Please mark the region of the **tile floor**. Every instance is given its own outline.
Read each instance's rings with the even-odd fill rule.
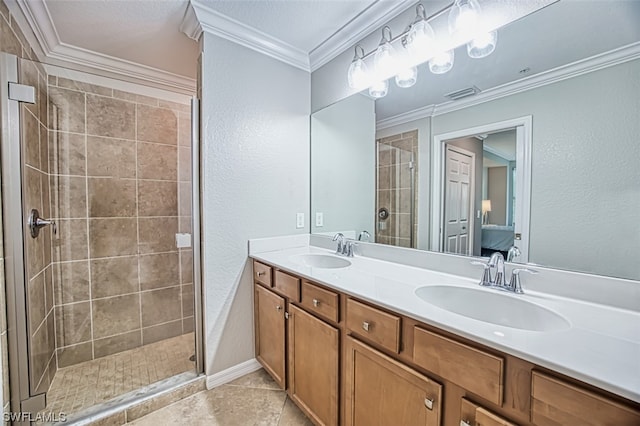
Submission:
[[[204,391],[160,409],[129,424],[139,426],[178,425],[201,426],[249,426],[253,425],[276,426],[313,426],[312,422],[294,405],[283,390],[279,389],[277,385],[265,371],[261,369],[212,390]]]
[[[47,395],[48,406],[43,412],[62,412],[71,414],[142,387],[187,371],[194,371],[196,365],[188,359],[195,353],[194,332],[183,335],[112,355],[58,370]]]

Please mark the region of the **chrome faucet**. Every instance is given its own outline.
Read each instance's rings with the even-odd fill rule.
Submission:
[[[369,232],[365,230],[364,230],[360,232],[358,237],[358,241],[362,241],[369,242],[371,236]]]
[[[527,272],[533,274],[537,274],[537,271],[531,269],[523,268],[514,269],[512,273],[510,281],[507,283],[505,279],[505,268],[503,255],[499,252],[494,252],[487,263],[476,261],[470,262],[475,265],[479,265],[484,267],[483,275],[479,283],[480,285],[520,294],[524,293],[521,283],[519,274],[522,272]],[[491,270],[495,268],[495,276],[492,278]]]
[[[521,255],[521,251],[520,250],[517,246],[514,245],[509,248],[506,261],[509,262],[513,262],[513,260],[517,257]]]
[[[341,233],[336,233],[333,238],[332,241],[337,241],[337,245],[336,254],[342,254],[343,250],[343,246],[345,239],[344,235]]]

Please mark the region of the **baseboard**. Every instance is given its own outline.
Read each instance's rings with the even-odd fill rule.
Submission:
[[[242,376],[258,370],[263,366],[254,358],[212,375],[206,377],[206,388],[209,390],[232,381]]]

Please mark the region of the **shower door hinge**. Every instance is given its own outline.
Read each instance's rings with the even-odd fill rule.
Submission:
[[[46,408],[46,393],[42,393],[40,394],[34,395],[27,399],[21,401],[21,412],[26,413],[37,413],[41,411]]]
[[[9,82],[9,99],[20,102],[24,102],[28,103],[35,104],[36,100],[35,93],[35,88],[32,86],[15,83]]]

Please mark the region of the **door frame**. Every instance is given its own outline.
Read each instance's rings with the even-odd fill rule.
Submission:
[[[444,168],[444,146],[447,140],[473,136],[477,134],[491,133],[516,127],[516,180],[515,184],[519,194],[516,195],[516,212],[514,212],[514,233],[522,234],[519,246],[521,252],[520,259],[522,263],[529,263],[529,244],[531,192],[531,167],[532,115],[516,118],[463,129],[455,131],[439,134],[433,136],[432,156],[432,195],[431,200],[432,204],[431,239],[430,250],[442,252],[442,221],[444,205],[442,185]]]
[[[449,144],[445,142],[443,148],[444,161],[446,162],[447,150],[450,150],[469,157],[471,157],[470,174],[469,197],[473,198],[473,203],[469,203],[469,210],[468,214],[469,220],[469,226],[467,243],[468,255],[473,255],[473,249],[475,241],[475,204],[476,178],[475,180],[476,167],[475,163],[476,159],[476,154],[465,149]],[[445,238],[444,227],[446,229],[444,212],[446,204],[446,178],[442,180],[445,186],[442,190],[442,198],[443,202],[442,211],[442,217],[443,223],[441,224],[443,231],[441,234],[441,248],[444,254]],[[444,163],[443,173],[446,173],[446,163]],[[453,253],[447,252],[445,253],[463,255],[459,253]]]

